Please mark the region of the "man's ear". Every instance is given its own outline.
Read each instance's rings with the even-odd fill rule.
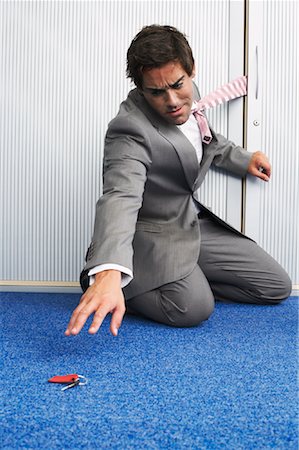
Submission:
[[[192,78],[194,78],[196,74],[195,65],[194,65],[192,70],[191,77]]]

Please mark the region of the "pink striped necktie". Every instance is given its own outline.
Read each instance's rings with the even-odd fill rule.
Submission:
[[[247,94],[247,76],[242,76],[220,87],[197,102],[195,107],[193,107],[191,111],[196,118],[200,129],[203,143],[208,144],[211,142],[212,138],[211,132],[209,127],[208,122],[205,116],[204,111],[215,106],[222,104],[236,98],[243,96]]]

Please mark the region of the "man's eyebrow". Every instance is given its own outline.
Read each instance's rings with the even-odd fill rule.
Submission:
[[[168,86],[172,88],[177,86],[184,78],[184,75],[182,75],[176,82]]]
[[[183,80],[185,76],[183,74],[179,79],[172,84],[167,87],[162,88],[154,87],[144,87],[144,90],[149,91],[162,92],[170,88],[174,88]]]

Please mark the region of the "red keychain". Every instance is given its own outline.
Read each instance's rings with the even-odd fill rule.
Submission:
[[[59,376],[55,376],[49,379],[48,382],[54,383],[67,384],[77,381],[79,378],[78,374],[68,374],[70,375]]]
[[[64,384],[68,385],[60,389],[63,391],[76,386],[79,385],[84,385],[87,383],[87,379],[84,376],[76,374],[67,374],[69,375],[59,376],[55,376],[49,379],[48,382],[55,383]]]

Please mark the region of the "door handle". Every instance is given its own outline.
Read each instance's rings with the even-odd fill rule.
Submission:
[[[255,49],[256,63],[256,83],[255,96],[256,100],[258,99],[259,91],[259,64],[258,51],[258,47],[257,45]]]

